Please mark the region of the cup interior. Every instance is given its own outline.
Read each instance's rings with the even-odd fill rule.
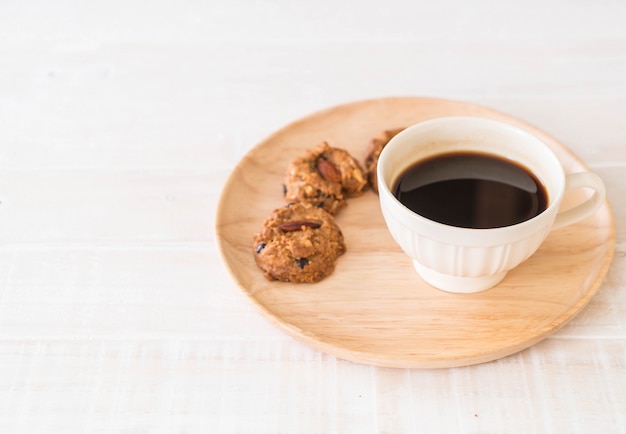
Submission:
[[[467,151],[491,155],[514,162],[533,173],[546,189],[548,200],[548,208],[559,202],[564,190],[565,179],[562,166],[552,151],[537,137],[512,125],[489,119],[466,117],[445,117],[422,122],[406,129],[391,139],[380,155],[378,166],[379,187],[391,192],[399,176],[409,167],[424,159],[443,154]]]

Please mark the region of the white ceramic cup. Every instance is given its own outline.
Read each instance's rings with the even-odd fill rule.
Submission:
[[[380,155],[377,169],[380,204],[388,229],[395,240],[412,260],[416,270],[425,281],[435,287],[450,292],[473,293],[493,287],[503,279],[508,271],[522,263],[535,252],[551,230],[572,224],[594,213],[605,200],[605,190],[602,180],[595,174],[587,172],[566,175],[560,162],[550,148],[540,139],[528,132],[506,123],[488,119],[471,117],[443,117],[422,122],[406,129],[390,140]],[[471,151],[489,154],[512,160],[532,172],[545,187],[548,197],[548,208],[531,219],[513,225],[489,229],[474,229],[447,225],[423,217],[403,205],[391,191],[398,177],[409,167],[426,158],[461,151]],[[595,193],[578,206],[563,212],[559,210],[564,194],[572,188],[590,188]]]

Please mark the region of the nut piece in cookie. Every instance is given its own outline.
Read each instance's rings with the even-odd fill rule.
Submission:
[[[377,165],[379,157],[383,149],[392,138],[405,128],[397,128],[393,129],[382,131],[379,136],[371,140],[365,161],[365,167],[370,187],[378,194],[377,175]]]
[[[312,150],[290,162],[285,178],[284,185],[285,199],[289,202],[305,202],[324,209],[334,215],[347,204],[345,199],[361,195],[367,185],[367,179],[363,170],[358,161],[345,150],[338,148],[330,147],[327,142],[323,142]]]
[[[308,283],[318,282],[333,272],[338,258],[347,251],[343,236],[332,215],[320,208],[304,203],[293,203],[273,211],[264,222],[259,233],[254,236],[253,245],[254,256],[257,264],[264,272],[264,276],[269,280]]]

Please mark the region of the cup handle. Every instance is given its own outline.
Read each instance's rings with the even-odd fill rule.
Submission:
[[[579,221],[595,212],[604,202],[606,197],[606,192],[605,187],[600,177],[593,173],[589,172],[582,172],[566,175],[565,195],[570,190],[577,188],[588,188],[596,191],[591,197],[575,207],[566,211],[558,213],[551,229],[558,229],[572,224]]]

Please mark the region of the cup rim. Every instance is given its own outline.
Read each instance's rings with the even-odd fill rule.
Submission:
[[[383,149],[379,157],[377,167],[377,178],[379,195],[386,203],[393,205],[394,211],[401,212],[404,217],[428,226],[432,230],[438,232],[444,230],[448,233],[453,232],[466,235],[471,234],[491,234],[498,235],[536,225],[555,216],[565,191],[565,172],[562,165],[550,147],[540,138],[528,131],[514,125],[494,119],[469,116],[444,116],[421,121],[406,128],[391,139]],[[456,121],[481,123],[507,129],[511,132],[522,135],[542,144],[542,149],[556,162],[554,166],[558,168],[560,181],[555,196],[548,198],[549,202],[547,207],[539,214],[529,219],[515,224],[492,228],[469,228],[450,225],[432,220],[409,209],[397,199],[385,181],[385,172],[384,163],[394,148],[394,144],[400,142],[414,130],[425,128],[431,125],[446,122],[456,122]]]

